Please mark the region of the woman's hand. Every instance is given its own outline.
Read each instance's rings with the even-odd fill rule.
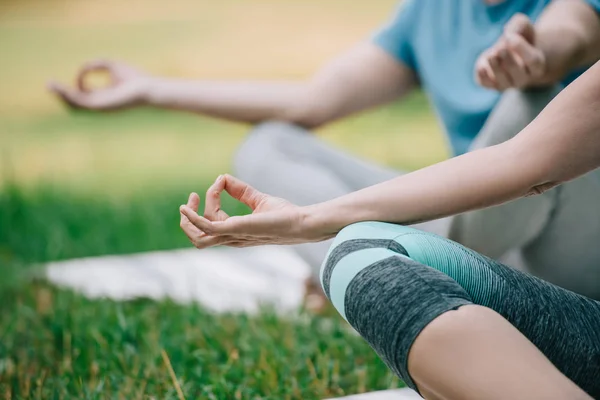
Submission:
[[[79,72],[76,79],[77,87],[73,88],[54,82],[49,83],[48,88],[70,107],[101,111],[122,109],[137,105],[143,102],[148,88],[149,77],[136,69],[124,63],[106,60],[97,60],[84,65]],[[110,79],[109,85],[103,88],[93,89],[88,88],[86,84],[86,77],[93,72],[107,72]]]
[[[197,212],[200,204],[200,197],[195,193],[191,194],[187,204],[180,207],[181,219],[181,227],[193,244],[200,249],[220,245],[236,247],[244,247],[271,244],[293,244],[325,240],[334,236],[335,232],[329,233],[310,223],[310,218],[305,208],[299,207],[283,199],[264,194],[245,183],[229,175],[221,175],[208,190],[206,196],[204,216],[200,216]],[[221,209],[220,196],[223,191],[229,193],[232,197],[249,206],[253,211],[252,215],[230,217]]]

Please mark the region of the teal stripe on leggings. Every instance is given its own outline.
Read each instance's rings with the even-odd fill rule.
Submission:
[[[330,299],[334,306],[340,313],[343,318],[346,319],[345,306],[345,300],[347,287],[357,274],[370,265],[398,254],[390,250],[383,248],[368,249],[360,250],[347,255],[338,262],[331,276],[330,295]]]

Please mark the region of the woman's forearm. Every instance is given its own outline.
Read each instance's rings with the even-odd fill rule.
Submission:
[[[438,218],[498,204],[530,194],[537,194],[558,184],[574,178],[600,166],[600,63],[598,63],[556,97],[537,118],[516,137],[502,144],[473,152],[321,204],[305,208],[307,223],[319,226],[333,234],[346,225],[360,221],[373,220],[408,224]]]

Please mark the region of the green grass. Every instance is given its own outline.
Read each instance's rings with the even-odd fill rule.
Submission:
[[[89,300],[77,294],[36,281],[22,285],[4,285],[0,291],[0,396],[7,398],[127,398],[176,398],[175,388],[161,356],[162,349],[167,352],[186,398],[227,399],[314,399],[401,386],[360,337],[351,333],[346,324],[333,313],[318,317],[302,313],[288,318],[277,317],[268,310],[258,316],[234,315],[213,315],[197,307],[142,300],[121,303],[105,300]],[[125,253],[187,246],[187,239],[178,231],[177,208],[184,193],[171,192],[131,199],[126,203],[79,196],[42,188],[29,192],[10,186],[0,194],[0,251],[5,276],[8,268],[21,268],[33,262],[110,253]],[[228,200],[224,205],[228,212],[242,213],[247,210]]]
[[[67,291],[60,291],[44,284],[35,284],[25,291],[1,293],[0,395],[13,399],[20,398],[140,399],[144,398],[177,399],[175,386],[161,357],[162,349],[166,351],[185,396],[190,399],[315,399],[364,391],[368,389],[398,387],[399,383],[358,336],[351,334],[339,318],[302,315],[294,318],[281,318],[266,310],[260,316],[230,315],[212,315],[195,306],[182,306],[167,302],[158,303],[142,300],[120,303],[105,300],[91,301]]]

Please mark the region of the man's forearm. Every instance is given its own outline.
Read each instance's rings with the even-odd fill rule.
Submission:
[[[147,79],[145,103],[156,106],[196,112],[220,118],[242,122],[255,123],[267,120],[278,120],[291,122],[311,129],[331,121],[368,108],[388,102],[405,94],[416,85],[415,73],[371,43],[362,43],[335,59],[306,81],[288,82],[218,82],[152,78]]]
[[[343,227],[356,222],[373,220],[406,224],[429,220],[495,205],[530,194],[540,193],[558,184],[574,178],[600,166],[600,61],[557,96],[539,116],[516,137],[502,144],[463,155],[429,167],[327,202],[305,208],[307,223],[317,226],[333,235]]]
[[[300,122],[308,112],[306,108],[309,103],[309,89],[307,84],[302,82],[228,82],[194,81],[178,79],[150,78],[147,85],[146,94],[144,98],[146,104],[159,107],[195,112],[229,120],[252,123],[273,119]]]
[[[311,78],[305,81],[291,82],[216,82],[202,81],[198,82],[168,79],[149,79],[147,88],[146,103],[152,105],[196,112],[230,120],[253,123],[269,120],[278,120],[291,122],[309,128],[314,128],[334,120],[368,108],[388,102],[405,94],[415,86],[416,78],[414,73],[375,45],[367,42],[358,45],[331,61]]]
[[[535,25],[537,46],[542,49],[546,57],[546,72],[540,80],[540,84],[554,83],[558,81],[571,71],[577,68],[592,65],[600,58],[600,16],[590,5],[583,0],[555,0],[547,8]]]

